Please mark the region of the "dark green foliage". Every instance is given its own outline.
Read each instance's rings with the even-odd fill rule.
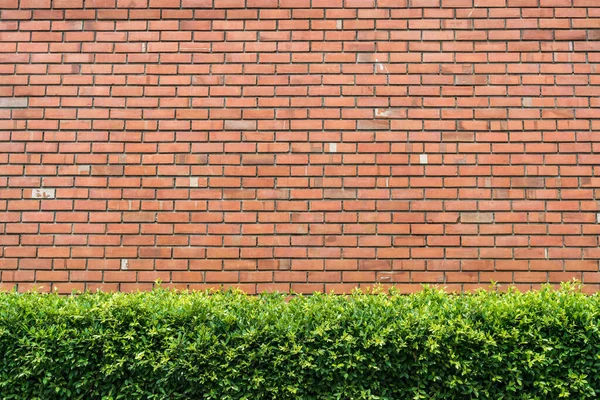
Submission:
[[[66,297],[36,294],[0,294],[0,399],[423,399],[521,399],[594,398],[600,394],[600,296],[585,296],[570,286],[556,292],[548,288],[527,294],[486,292],[454,297],[429,288],[416,295],[381,294],[323,295],[290,298],[283,295],[248,296],[238,293],[180,293],[159,289],[151,293],[127,294],[87,294]]]

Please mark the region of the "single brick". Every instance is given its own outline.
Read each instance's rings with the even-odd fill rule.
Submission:
[[[463,212],[460,216],[460,222],[465,223],[492,223],[494,219],[494,214],[489,212]]]
[[[24,97],[0,97],[0,108],[24,108],[28,107],[28,98]]]
[[[224,124],[224,129],[227,130],[255,130],[258,122],[254,121],[230,120],[226,120]]]
[[[47,188],[40,188],[38,189],[33,189],[32,192],[32,198],[37,199],[54,199],[56,194],[56,190],[52,188],[53,189]]]

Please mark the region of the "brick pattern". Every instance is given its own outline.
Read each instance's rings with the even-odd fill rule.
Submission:
[[[35,286],[67,293],[74,289],[136,290],[150,288],[156,279],[180,287],[238,286],[246,290],[345,291],[377,282],[397,285],[404,291],[416,290],[423,281],[465,291],[494,282],[528,288],[578,278],[592,291],[599,289],[600,153],[600,2],[591,0],[1,0],[0,17],[0,286],[27,290]]]

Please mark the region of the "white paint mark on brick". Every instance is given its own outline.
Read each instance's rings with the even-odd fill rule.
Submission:
[[[91,169],[91,166],[89,165],[79,165],[77,168],[79,173],[89,173]]]
[[[337,150],[337,144],[335,143],[330,143],[329,146],[329,151],[335,153]]]
[[[190,186],[193,187],[198,187],[199,183],[199,181],[198,177],[190,177]]]
[[[388,69],[382,63],[381,64],[377,58],[375,58],[376,66],[376,73],[377,71],[382,72],[389,73]]]
[[[375,109],[375,113],[377,117],[389,117],[392,112],[392,110],[390,109]]]
[[[522,99],[522,103],[524,107],[531,107],[532,105],[532,98],[530,97],[525,97]]]
[[[128,270],[129,262],[127,259],[121,259],[121,270]]]
[[[32,192],[32,198],[41,199],[54,199],[55,197],[55,189],[46,189],[40,188],[38,189],[33,189]]]
[[[337,20],[336,23],[336,28],[338,29],[342,29],[342,20]]]
[[[421,154],[420,157],[420,163],[423,164],[427,164],[428,162],[428,155],[426,154]]]
[[[383,109],[377,109],[375,110],[376,114],[376,117],[387,118],[396,118],[394,119],[405,117],[406,115],[406,111],[398,108],[387,108]]]
[[[141,51],[145,53],[146,51],[147,53],[147,43],[142,43],[141,46]]]
[[[476,3],[475,1],[474,7],[469,14],[467,18],[471,17],[471,16],[473,13],[476,7],[478,7],[477,1]]]
[[[548,254],[548,250],[546,247],[545,252],[545,258],[548,259],[549,255]]]
[[[598,213],[597,216],[597,223],[599,223],[600,225],[600,213]]]
[[[28,105],[28,98],[24,97],[16,98],[18,97],[0,97],[0,108],[26,108]]]

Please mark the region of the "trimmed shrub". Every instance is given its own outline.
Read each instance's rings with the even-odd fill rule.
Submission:
[[[0,394],[3,399],[395,399],[458,399],[479,398],[502,399],[595,398],[600,392],[600,296],[585,296],[571,286],[556,291],[549,288],[527,293],[480,292],[470,295],[450,295],[428,288],[417,294],[378,293],[341,296],[319,294],[293,297],[277,294],[249,296],[237,292],[189,293],[158,289],[149,293],[84,294],[76,296],[7,293],[0,295]]]

